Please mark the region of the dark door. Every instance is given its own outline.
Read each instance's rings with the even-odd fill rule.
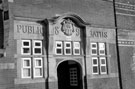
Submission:
[[[72,61],[66,61],[64,62],[59,65],[57,70],[58,74],[58,89],[82,89],[82,80],[81,73],[81,69],[80,65],[76,62]]]

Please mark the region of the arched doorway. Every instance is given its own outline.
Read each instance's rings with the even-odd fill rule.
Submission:
[[[82,69],[80,64],[74,61],[70,61],[72,60],[68,61],[65,61],[59,64],[58,69],[57,67],[58,82],[58,89],[83,89],[82,86]]]

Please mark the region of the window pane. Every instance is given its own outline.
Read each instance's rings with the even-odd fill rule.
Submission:
[[[30,65],[30,60],[24,60],[23,65],[25,67],[29,67]]]
[[[97,59],[93,59],[93,64],[98,64],[97,61]]]
[[[56,49],[56,53],[59,54],[63,53],[62,52],[62,49]]]
[[[99,48],[101,49],[105,49],[105,43],[99,43]]]
[[[70,49],[66,49],[66,54],[70,54],[71,52],[71,50]]]
[[[23,48],[23,53],[30,53],[30,48]]]
[[[30,69],[25,68],[24,70],[23,68],[23,77],[30,77],[31,76],[30,73]]]
[[[97,45],[96,44],[92,44],[92,48],[97,48]]]
[[[80,54],[80,53],[79,49],[75,49],[75,54]]]
[[[23,46],[29,46],[29,42],[23,42]]]
[[[36,64],[35,62],[36,66],[42,66],[41,62],[42,64],[42,61],[40,60],[36,60]]]
[[[36,46],[41,46],[41,43],[36,42],[35,45]]]
[[[93,73],[98,73],[98,67],[97,66],[93,66]]]
[[[92,54],[97,54],[97,50],[96,49],[92,49]]]
[[[70,44],[68,43],[67,42],[66,47],[70,47]]]
[[[57,44],[57,47],[61,47],[62,45],[61,44]]]
[[[35,53],[41,53],[41,48],[35,48]]]
[[[42,76],[42,68],[35,68],[35,76]]]
[[[104,54],[105,56],[105,50],[101,50],[100,49],[99,54]]]
[[[106,64],[105,59],[101,59],[101,64]]]
[[[78,42],[74,42],[74,47],[76,48],[80,48],[80,43]]]
[[[101,66],[101,72],[106,72],[106,66]]]

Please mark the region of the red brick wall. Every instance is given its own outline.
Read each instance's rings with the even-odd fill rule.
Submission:
[[[122,81],[123,89],[134,89],[135,87],[135,83],[134,85],[135,79],[134,64],[133,59],[134,61],[133,56],[133,49],[135,48],[131,47],[127,47],[121,46],[119,50],[120,52],[120,57],[121,67]]]

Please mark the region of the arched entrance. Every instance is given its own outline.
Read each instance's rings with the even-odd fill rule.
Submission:
[[[59,64],[58,69],[57,67],[58,82],[58,89],[83,89],[82,86],[82,69],[80,64],[74,61],[70,61],[72,60],[68,61],[65,61]]]

